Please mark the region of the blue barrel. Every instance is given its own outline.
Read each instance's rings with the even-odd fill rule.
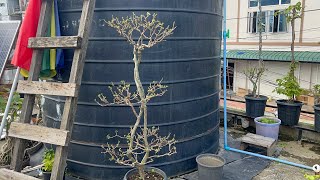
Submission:
[[[103,93],[111,99],[111,95],[107,87],[112,84],[124,80],[134,85],[133,74],[132,47],[110,27],[105,23],[113,17],[130,16],[134,11],[137,15],[157,12],[159,20],[170,26],[174,21],[177,27],[173,35],[151,49],[144,50],[140,72],[143,84],[146,88],[150,82],[163,79],[163,84],[168,86],[168,92],[162,97],[153,99],[148,105],[148,113],[150,126],[159,126],[161,135],[174,134],[177,140],[177,154],[156,160],[152,165],[161,169],[166,172],[168,176],[174,176],[195,170],[197,166],[196,156],[202,153],[216,153],[219,147],[219,97],[222,15],[222,0],[101,0],[97,0],[95,12],[79,98],[78,107],[72,135],[72,141],[69,147],[68,166],[68,173],[84,179],[97,179],[120,180],[130,167],[120,166],[109,160],[108,155],[103,154],[101,146],[107,143],[116,143],[116,139],[107,140],[106,135],[114,134],[116,130],[121,134],[127,134],[136,120],[129,107],[120,106],[100,107],[95,101],[99,93]],[[75,0],[59,0],[62,35],[76,35],[79,25],[79,20],[83,1]],[[44,117],[48,127],[58,127],[62,115],[64,99],[60,97],[45,97],[44,108]],[[67,81],[73,55],[72,50],[65,50],[66,69],[62,74],[63,79]]]

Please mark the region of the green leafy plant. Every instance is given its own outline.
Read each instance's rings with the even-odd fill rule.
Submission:
[[[290,76],[295,76],[294,75],[294,72],[296,68],[296,63],[294,55],[295,47],[295,41],[296,37],[295,32],[295,21],[296,19],[300,19],[302,15],[302,9],[301,2],[297,2],[296,4],[292,5],[291,5],[283,11],[278,11],[280,12],[275,13],[275,16],[279,16],[277,15],[282,14],[286,17],[286,22],[291,24],[291,33],[292,37],[291,46],[291,57],[290,72]],[[292,78],[294,77],[290,77]]]
[[[52,172],[54,161],[55,155],[55,151],[52,149],[48,149],[46,150],[45,150],[42,163],[44,164],[42,168],[45,172]]]
[[[7,119],[8,121],[6,129],[8,131],[9,128],[11,123],[12,122],[18,117],[20,110],[21,112],[23,101],[22,97],[21,99],[19,93],[17,93],[15,92],[13,96],[9,111]],[[0,95],[0,109],[1,113],[4,113],[5,111],[8,99],[7,95],[4,94],[6,94],[11,90],[9,89],[5,88],[3,89],[7,92],[1,92]]]
[[[14,93],[12,101],[10,107],[7,119],[6,130],[6,132],[8,132],[11,122],[15,121],[17,118],[22,108],[23,99],[22,99],[18,93]],[[1,146],[0,151],[0,165],[8,165],[10,164],[13,151],[13,147],[14,145],[11,137],[6,136],[5,143]],[[0,112],[4,114],[6,107],[8,99],[8,93],[11,89],[3,88],[4,92],[0,92]]]
[[[312,92],[312,93],[314,96],[315,100],[314,104],[317,105],[315,104],[320,104],[320,84],[316,84],[318,85],[314,85]]]
[[[278,122],[276,120],[267,118],[263,118],[259,120],[259,122],[267,124],[275,124]]]
[[[320,175],[311,175],[305,174],[304,176],[306,180],[320,180]]]
[[[291,5],[283,11],[280,11],[274,14],[277,16],[280,14],[284,14],[286,18],[287,23],[291,23],[292,42],[291,43],[291,61],[290,65],[289,72],[283,79],[277,79],[277,81],[278,87],[274,90],[279,94],[287,95],[289,102],[294,102],[294,101],[298,95],[299,96],[302,92],[302,90],[294,74],[297,64],[297,63],[294,56],[295,40],[296,36],[295,35],[295,20],[301,18],[302,10],[301,2],[298,2],[297,4]]]
[[[301,95],[302,91],[303,91],[298,82],[296,77],[292,74],[292,71],[289,71],[287,75],[281,79],[277,79],[276,81],[278,85],[275,89],[274,91],[280,94],[287,96],[289,102],[292,103],[295,101],[297,96]]]

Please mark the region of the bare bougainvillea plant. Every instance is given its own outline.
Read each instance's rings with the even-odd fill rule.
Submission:
[[[137,16],[134,12],[130,17],[120,18],[114,17],[106,23],[118,32],[120,36],[124,37],[133,48],[134,78],[135,85],[137,90],[132,92],[130,84],[123,81],[118,85],[112,85],[109,88],[113,96],[113,100],[109,102],[106,96],[99,94],[97,102],[102,106],[117,105],[130,106],[136,121],[130,129],[129,133],[125,135],[121,135],[116,131],[115,135],[108,135],[107,139],[119,138],[118,144],[108,144],[102,148],[106,151],[103,151],[111,156],[110,160],[114,161],[118,164],[137,168],[141,179],[145,180],[145,166],[149,163],[153,162],[155,158],[170,156],[176,153],[176,149],[175,145],[176,141],[174,137],[170,134],[163,137],[159,135],[159,127],[148,127],[148,102],[153,98],[163,96],[167,90],[167,86],[161,84],[161,81],[157,82],[152,82],[147,89],[143,87],[140,76],[139,67],[142,61],[142,52],[147,48],[151,48],[157,44],[164,41],[166,37],[172,35],[176,27],[174,22],[172,26],[164,26],[163,22],[157,20],[157,14],[149,14]],[[120,148],[120,139],[124,140],[127,144],[127,148]]]

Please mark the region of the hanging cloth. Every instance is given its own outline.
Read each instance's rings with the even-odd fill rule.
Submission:
[[[21,68],[27,71],[29,71],[31,63],[32,53],[32,49],[28,48],[28,39],[31,37],[35,37],[36,35],[38,24],[38,20],[40,16],[41,4],[41,0],[30,0],[29,4],[26,10],[25,16],[21,26],[16,45],[15,52],[13,58],[11,62],[13,65]]]

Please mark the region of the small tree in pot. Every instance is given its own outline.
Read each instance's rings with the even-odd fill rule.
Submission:
[[[262,19],[262,13],[261,0],[258,0],[259,9],[258,18],[259,43],[259,65],[257,66],[251,67],[245,70],[244,73],[249,80],[252,84],[253,88],[252,93],[245,96],[246,104],[246,115],[253,118],[264,116],[266,104],[268,98],[265,96],[261,96],[260,93],[260,89],[261,79],[266,69],[265,68],[264,63],[262,59],[262,34],[263,30]]]
[[[302,106],[302,102],[296,101],[296,97],[300,95],[303,91],[300,87],[299,83],[295,75],[295,71],[297,64],[295,60],[294,54],[295,40],[295,20],[301,18],[301,2],[296,3],[298,4],[291,5],[285,10],[275,14],[275,15],[284,14],[286,18],[287,22],[291,24],[292,35],[291,52],[292,59],[290,64],[289,71],[286,76],[281,79],[276,80],[278,87],[274,90],[279,94],[287,95],[288,99],[286,100],[277,100],[278,110],[278,117],[282,122],[283,125],[293,126],[298,124],[301,110]]]
[[[314,108],[315,124],[315,130],[318,132],[320,132],[320,85],[315,85],[313,89],[314,98],[315,98],[314,104]]]
[[[260,95],[257,91],[258,89],[258,84],[261,79],[262,76],[265,71],[265,67],[263,65],[257,67],[257,66],[250,68],[246,69],[246,71],[244,73],[249,80],[252,84],[253,88],[251,93],[245,96],[246,104],[246,115],[253,118],[264,116],[265,109],[267,100],[268,98],[265,96]]]
[[[146,175],[155,177],[153,179],[166,179],[164,172],[155,168],[145,168],[146,165],[153,162],[155,158],[170,156],[176,153],[176,149],[175,145],[176,141],[170,134],[163,137],[159,135],[159,128],[155,127],[148,127],[148,102],[153,98],[163,96],[167,90],[167,86],[161,84],[161,82],[152,82],[146,91],[141,83],[139,68],[142,61],[142,53],[144,49],[153,47],[155,45],[163,41],[166,37],[171,35],[175,29],[175,25],[164,27],[164,24],[157,19],[157,15],[148,13],[145,15],[138,16],[134,14],[130,17],[122,18],[121,20],[113,17],[112,20],[107,22],[109,26],[117,30],[117,32],[127,40],[133,47],[134,79],[137,91],[132,93],[130,84],[123,81],[117,86],[111,86],[109,88],[113,96],[113,101],[109,102],[106,96],[100,94],[98,103],[103,106],[107,106],[113,104],[129,106],[131,109],[136,119],[135,123],[128,134],[121,135],[117,132],[112,136],[108,135],[107,139],[120,138],[117,144],[108,144],[104,147],[105,153],[110,154],[110,160],[114,161],[118,164],[138,168],[128,172],[125,178],[142,179],[142,180],[146,179]],[[121,139],[127,143],[127,147],[124,149],[120,148]],[[134,103],[139,106],[138,110],[134,107]],[[140,128],[140,122],[143,121],[143,124]],[[166,151],[162,149],[166,147]]]

